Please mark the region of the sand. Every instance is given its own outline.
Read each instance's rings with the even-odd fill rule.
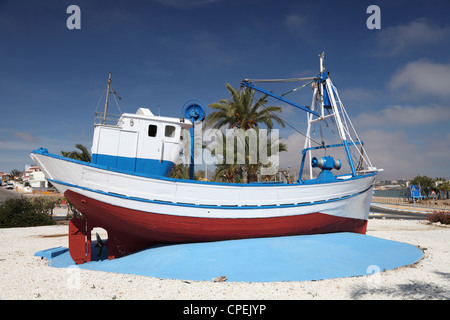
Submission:
[[[424,252],[424,257],[416,263],[412,265],[359,277],[341,278],[316,281],[256,283],[239,282],[184,281],[85,270],[77,268],[55,268],[48,266],[48,260],[33,256],[36,251],[58,246],[68,247],[67,226],[62,225],[24,228],[0,229],[0,299],[28,300],[79,299],[123,299],[218,299],[284,300],[295,299],[395,299],[450,299],[450,227],[411,220],[381,220],[369,219],[368,235],[411,244],[420,247]]]

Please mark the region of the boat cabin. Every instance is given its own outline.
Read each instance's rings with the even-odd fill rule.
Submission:
[[[91,163],[130,172],[153,175],[168,176],[171,170],[178,158],[183,145],[182,129],[188,130],[192,125],[191,121],[181,118],[176,118],[156,116],[147,108],[139,108],[135,114],[129,113],[124,113],[120,116],[115,124],[106,124],[106,115],[100,123],[94,123],[94,130]]]

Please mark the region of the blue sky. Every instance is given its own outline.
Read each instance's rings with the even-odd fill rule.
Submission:
[[[113,87],[123,98],[119,105],[123,112],[135,112],[138,107],[149,107],[156,114],[160,108],[161,115],[180,116],[184,102],[197,97],[209,104],[228,97],[225,82],[237,87],[243,78],[272,78],[316,75],[318,70],[318,53],[325,51],[325,64],[340,92],[345,105],[374,165],[385,170],[378,179],[412,178],[417,174],[450,178],[450,23],[448,19],[449,1],[346,1],[188,0],[120,1],[0,0],[0,171],[23,170],[25,164],[30,164],[29,152],[39,147],[47,147],[51,153],[74,150],[76,142],[91,147],[94,112],[105,87],[109,71],[113,74]],[[284,129],[280,132],[291,150],[281,158],[281,165],[296,167],[304,139],[293,130]],[[70,30],[66,27],[67,7],[73,3],[81,8],[81,30]],[[373,3],[381,8],[381,30],[369,30],[365,24],[370,15],[365,11]],[[304,122],[304,113],[287,109],[283,114],[293,121]],[[309,106],[311,99],[309,91],[302,102]]]

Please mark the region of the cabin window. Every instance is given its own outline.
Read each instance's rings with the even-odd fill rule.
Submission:
[[[149,125],[148,130],[148,136],[152,137],[156,137],[157,133],[157,125]]]
[[[175,133],[176,127],[174,126],[167,125],[165,128],[165,137],[175,137]]]

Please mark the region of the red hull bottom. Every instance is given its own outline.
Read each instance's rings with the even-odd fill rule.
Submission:
[[[90,260],[90,233],[93,227],[103,227],[108,233],[108,240],[106,244],[108,248],[108,255],[110,259],[132,253],[156,244],[167,243],[177,243],[200,242],[265,237],[341,232],[350,232],[366,234],[367,220],[333,216],[317,212],[309,214],[268,218],[260,218],[238,219],[185,217],[181,216],[158,214],[133,210],[104,203],[68,190],[64,195],[83,215],[87,219],[74,218],[69,227],[69,252],[76,263],[82,263]]]

